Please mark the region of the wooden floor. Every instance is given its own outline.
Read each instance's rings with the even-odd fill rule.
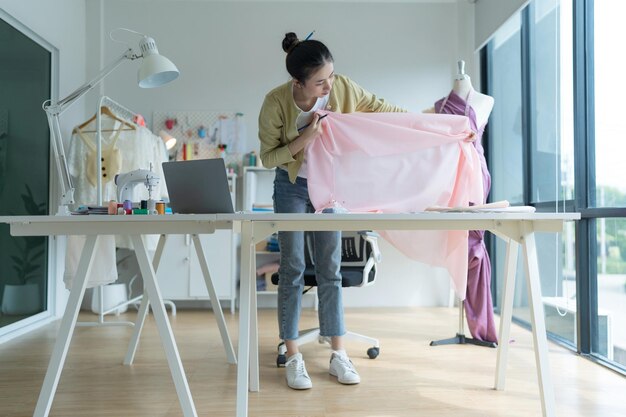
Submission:
[[[261,392],[250,394],[250,416],[267,417],[365,417],[462,416],[466,417],[501,416],[540,416],[541,412],[531,335],[524,329],[513,326],[506,390],[493,391],[496,349],[465,345],[429,347],[429,340],[453,336],[456,330],[457,310],[442,308],[416,308],[412,309],[356,309],[345,312],[349,330],[379,337],[382,354],[375,360],[367,359],[365,345],[349,344],[348,350],[362,378],[360,386],[341,386],[328,373],[329,350],[325,345],[309,344],[302,349],[314,388],[305,392],[288,389],[284,380],[284,369],[276,367],[276,322],[274,309],[259,312],[260,335]],[[80,328],[76,330],[50,415],[60,417],[174,417],[182,414],[153,319],[149,318],[144,331],[134,365],[127,367],[122,362],[131,331],[128,327]],[[236,366],[227,364],[214,317],[206,311],[181,310],[171,322],[199,416],[234,416]],[[626,378],[550,343],[550,362],[555,390],[557,415],[561,417],[626,417]],[[32,416],[50,356],[58,323],[0,345],[0,417]],[[314,311],[306,309],[302,320],[304,327],[315,327],[317,319]],[[228,314],[226,318],[236,348],[237,316]],[[80,320],[95,320],[95,314],[83,313]],[[135,313],[127,313],[119,318],[133,319]]]

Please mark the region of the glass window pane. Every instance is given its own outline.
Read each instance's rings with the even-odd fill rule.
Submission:
[[[595,87],[595,176],[596,182],[595,207],[626,207],[626,183],[623,179],[624,175],[624,154],[626,150],[626,142],[623,138],[623,128],[621,124],[621,99],[622,93],[619,86],[623,77],[623,58],[621,52],[623,48],[623,40],[626,35],[626,27],[623,22],[623,17],[626,13],[626,2],[618,1],[595,1],[594,6],[594,67],[595,75],[594,79]]]
[[[531,50],[533,66],[531,70],[534,83],[531,93],[534,109],[534,131],[530,132],[532,139],[531,162],[531,192],[530,199],[532,203],[573,199],[573,181],[574,177],[573,154],[573,95],[572,38],[572,15],[571,2],[555,0],[536,0],[531,9],[533,13],[532,37],[534,42]]]
[[[494,98],[495,102],[489,125],[490,157],[489,166],[492,176],[491,201],[506,200],[512,203],[523,203],[523,192],[524,188],[522,162],[522,108],[521,85],[521,58],[520,29],[521,21],[519,15],[509,20],[497,33],[490,45],[490,65],[491,89],[490,93]]]
[[[0,18],[0,55],[2,62],[0,66],[0,216],[15,215],[48,215],[49,177],[49,137],[47,119],[40,105],[50,97],[51,53]],[[47,309],[47,237],[11,237],[8,225],[2,224],[0,230],[0,327],[6,326]]]
[[[575,235],[574,224],[567,223],[562,234],[536,233],[536,242],[544,310],[547,331],[556,335],[571,343],[576,345],[576,285],[575,262]],[[518,319],[530,323],[530,309],[528,300],[525,269],[522,249],[520,248],[518,258],[515,291],[513,306],[513,316]],[[497,244],[498,257],[496,261],[497,299],[498,304],[501,308],[504,273],[504,255],[506,251],[506,245],[499,239]]]
[[[596,336],[597,340],[592,343],[595,352],[626,367],[626,219],[609,219],[601,218],[596,220],[598,258],[597,262],[598,304],[598,328]]]

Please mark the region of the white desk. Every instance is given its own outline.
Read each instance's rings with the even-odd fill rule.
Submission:
[[[198,234],[211,234],[217,229],[232,229],[232,220],[217,220],[215,215],[135,216],[44,216],[0,217],[0,223],[9,223],[12,236],[87,235],[86,243],[79,262],[76,277],[73,281],[67,306],[63,316],[49,365],[35,410],[34,417],[46,417],[49,413],[72,337],[92,262],[96,241],[100,235],[128,235],[132,239],[140,270],[144,280],[145,295],[142,300],[124,364],[132,363],[144,321],[151,303],[158,330],[182,409],[185,417],[197,417],[196,411],[172,331],[166,313],[156,277],[159,263],[162,257],[166,239],[168,234],[191,234],[193,238],[220,331],[228,362],[235,363],[236,359],[219,302],[209,272]],[[157,234],[161,235],[152,264],[142,236],[148,234]]]
[[[518,246],[522,245],[527,281],[535,355],[543,417],[555,417],[554,393],[548,363],[548,351],[534,232],[562,232],[564,221],[572,221],[580,219],[579,213],[485,213],[427,213],[405,214],[251,214],[217,215],[217,220],[234,221],[241,229],[241,249],[240,313],[237,385],[237,417],[246,417],[248,413],[248,391],[259,391],[258,346],[255,273],[255,244],[277,231],[380,230],[488,230],[507,241],[504,287],[501,314],[499,341],[509,341]],[[500,390],[504,389],[508,343],[499,343],[495,379],[495,389]]]
[[[198,243],[197,235],[233,227],[242,234],[240,298],[240,315],[237,384],[237,417],[245,417],[248,413],[248,390],[259,391],[258,346],[255,274],[255,244],[277,231],[350,230],[488,230],[507,241],[504,285],[499,340],[509,340],[518,245],[522,245],[528,287],[535,354],[543,417],[555,416],[554,394],[548,365],[548,352],[534,232],[561,232],[565,221],[580,220],[578,213],[545,214],[539,213],[491,213],[351,214],[238,214],[151,216],[48,216],[0,217],[0,222],[11,224],[11,235],[22,236],[70,235],[88,235],[79,265],[34,415],[40,417],[48,415],[68,349],[83,295],[96,241],[99,235],[118,234],[131,236],[144,280],[147,299],[152,301],[155,318],[184,415],[188,417],[197,415],[159,290],[155,274],[162,254],[165,237],[169,234],[193,234],[200,259],[206,260]],[[499,391],[504,388],[508,343],[499,343],[494,387]],[[132,361],[147,308],[147,300],[140,308],[133,336],[124,363]],[[234,355],[221,310],[214,309],[229,362],[234,363]],[[147,234],[162,234],[152,266],[142,237]],[[213,289],[207,265],[205,261],[202,268],[211,297],[219,305]]]

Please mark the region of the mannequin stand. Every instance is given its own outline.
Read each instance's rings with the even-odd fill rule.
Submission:
[[[430,342],[430,346],[434,346],[454,344],[471,344],[479,346],[495,348],[497,347],[497,343],[495,342],[484,341],[469,337],[466,337],[464,333],[464,324],[465,320],[464,313],[464,300],[459,300],[459,329],[457,333],[454,337]]]

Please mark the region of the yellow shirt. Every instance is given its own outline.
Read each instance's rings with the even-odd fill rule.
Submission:
[[[292,91],[292,80],[268,92],[266,96],[259,115],[260,158],[265,168],[273,168],[284,164],[287,168],[291,182],[295,182],[300,167],[304,157],[304,150],[292,155],[287,145],[300,136],[296,124],[297,117],[302,111],[295,103]],[[326,110],[341,113],[364,112],[406,112],[406,110],[392,105],[379,98],[367,91],[347,77],[336,74]]]

